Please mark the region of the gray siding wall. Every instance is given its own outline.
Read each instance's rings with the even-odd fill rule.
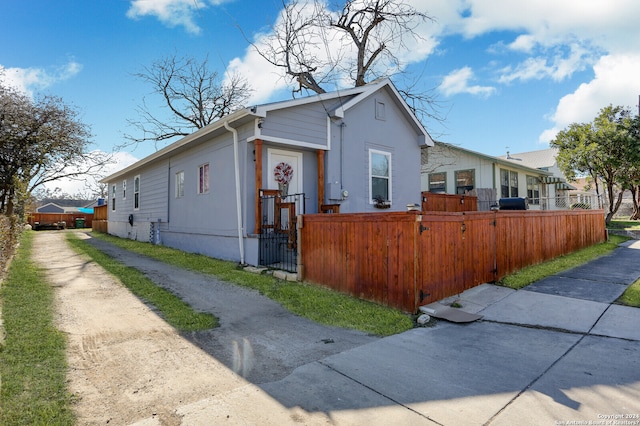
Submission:
[[[269,112],[262,126],[262,133],[266,140],[270,136],[326,146],[327,140],[327,113],[322,104],[311,104]]]
[[[116,181],[110,182],[108,188],[109,192],[108,203],[109,232],[120,237],[146,241],[150,241],[150,227],[152,222],[167,222],[167,172],[168,162],[161,162],[151,167],[147,167],[121,178]],[[140,175],[139,209],[134,209],[134,177]],[[117,207],[112,211],[113,201],[112,185],[116,186],[115,202]],[[133,225],[129,225],[128,218],[131,213],[135,219]],[[126,179],[126,197],[123,197],[123,183]]]
[[[195,146],[191,149],[130,174],[113,182],[109,182],[109,232],[120,237],[154,242],[152,230],[160,230],[159,237],[162,244],[190,252],[200,253],[221,259],[238,261],[240,257],[238,233],[234,166],[233,137],[230,131],[218,137]],[[242,218],[245,231],[253,232],[254,196],[253,182],[255,174],[253,144],[247,144],[246,139],[252,132],[253,124],[238,129],[239,141],[240,181],[244,214]],[[209,163],[209,192],[198,194],[199,169],[204,163]],[[134,211],[134,177],[140,174],[140,208]],[[176,173],[184,171],[184,196],[176,198]],[[256,262],[258,245],[245,243],[245,257]],[[111,189],[116,184],[116,210],[111,210],[112,200]],[[126,199],[123,199],[122,181],[126,178]],[[129,214],[135,215],[133,227],[128,222]]]
[[[392,162],[391,168],[392,176],[392,203],[389,211],[405,211],[408,203],[420,203],[420,156],[419,135],[407,122],[400,109],[385,90],[374,94],[347,111],[343,120],[332,122],[332,149],[328,153],[326,177],[328,203],[341,203],[341,212],[362,212],[381,211],[374,207],[369,198],[369,150],[373,149],[390,153]],[[384,103],[384,117],[376,118],[376,102]],[[340,189],[346,189],[350,195],[341,201]],[[341,150],[344,156],[341,165],[340,156]],[[343,122],[342,137],[340,126]]]

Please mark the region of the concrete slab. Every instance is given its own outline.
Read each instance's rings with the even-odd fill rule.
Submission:
[[[581,333],[587,333],[593,326],[609,305],[603,303],[533,292],[533,291],[520,290],[513,293],[483,310],[484,319],[503,323],[516,324],[538,327],[547,327]]]
[[[507,407],[490,424],[499,425],[584,424],[636,424],[640,424],[640,417],[624,417],[625,415],[640,416],[640,342],[632,342],[616,339],[587,336],[526,391]]]
[[[458,295],[444,299],[439,302],[448,306],[455,302],[459,303],[462,307],[461,309],[470,313],[478,313],[488,306],[501,300],[517,290],[510,289],[510,288],[489,284],[483,284],[467,290]]]
[[[456,307],[452,307],[435,302],[418,308],[422,312],[433,317],[443,319],[457,323],[466,323],[476,321],[482,318],[482,315],[471,313]]]
[[[625,284],[613,283],[606,281],[587,279],[570,278],[563,276],[550,276],[528,286],[523,290],[587,300],[605,303],[610,303],[616,300],[625,290],[627,286]]]
[[[308,413],[319,412],[330,413],[331,419],[338,413],[350,412],[367,413],[374,408],[388,410],[396,405],[404,407],[426,419],[445,425],[457,425],[484,424],[528,386],[579,340],[579,335],[484,322],[478,322],[465,325],[442,323],[433,328],[419,328],[334,355],[318,362],[326,368],[306,366],[296,369],[293,374],[278,382],[260,385],[286,407],[299,407]],[[358,421],[357,424],[410,424],[393,417],[371,422]],[[337,373],[327,375],[329,370]]]
[[[590,334],[604,336],[608,336],[632,340],[640,341],[640,309],[626,306],[615,305],[611,305],[594,327]]]
[[[395,424],[418,425],[433,425],[437,424],[422,415],[390,399],[384,394],[368,388],[360,383],[326,365],[321,362],[315,362],[296,369],[294,373],[281,381],[261,385],[259,386],[280,404],[290,410],[298,409],[312,417],[322,416],[331,419],[330,424],[359,425],[391,425]],[[398,386],[393,382],[390,386]]]
[[[640,264],[637,260],[638,256],[638,250],[634,244],[634,248],[624,247],[620,247],[616,249],[610,254],[596,259],[578,267],[562,272],[556,275],[566,277],[595,280],[613,283],[630,284],[640,277]]]

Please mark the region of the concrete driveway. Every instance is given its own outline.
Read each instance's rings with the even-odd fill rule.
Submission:
[[[441,320],[434,327],[414,329],[404,333],[380,339],[353,333],[344,333],[343,347],[335,347],[328,353],[313,353],[323,346],[318,344],[320,336],[333,337],[335,330],[315,330],[312,339],[306,340],[290,326],[278,310],[264,311],[276,316],[272,321],[257,311],[254,319],[265,322],[261,332],[246,337],[267,348],[272,338],[278,352],[287,341],[295,357],[286,370],[265,361],[260,365],[265,372],[249,379],[280,407],[312,414],[321,413],[334,424],[392,425],[399,424],[481,425],[640,424],[640,310],[611,304],[628,285],[640,276],[640,243],[618,248],[609,256],[518,291],[486,284],[441,302],[445,305],[457,300],[465,311],[483,314],[482,320],[467,324],[456,324]],[[270,410],[248,394],[239,398],[213,399],[197,407],[198,417],[190,418],[186,408],[182,424],[205,424],[203,419],[214,423],[224,420],[224,414],[242,410]],[[168,270],[154,262],[142,261],[94,240],[97,246],[143,271],[154,280],[161,277],[185,297],[191,281],[201,279],[174,269]],[[209,290],[201,289],[195,299],[215,300],[219,287],[213,286]],[[198,342],[215,357],[215,339],[226,339],[220,334],[210,336],[211,342]],[[243,302],[256,295],[241,289]],[[230,327],[236,339],[243,333]],[[293,416],[290,424],[300,423]],[[270,367],[279,374],[269,374]]]

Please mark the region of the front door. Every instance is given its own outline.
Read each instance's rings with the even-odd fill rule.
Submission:
[[[302,153],[298,152],[270,148],[268,149],[267,174],[267,189],[280,189],[276,178],[277,168],[280,164],[278,174],[283,175],[279,172],[283,167],[288,170],[292,171],[288,185],[288,194],[298,194],[303,192],[302,169]]]

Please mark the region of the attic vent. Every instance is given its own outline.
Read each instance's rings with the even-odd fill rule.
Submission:
[[[386,120],[386,118],[385,103],[379,100],[375,100],[375,118],[379,120]]]

